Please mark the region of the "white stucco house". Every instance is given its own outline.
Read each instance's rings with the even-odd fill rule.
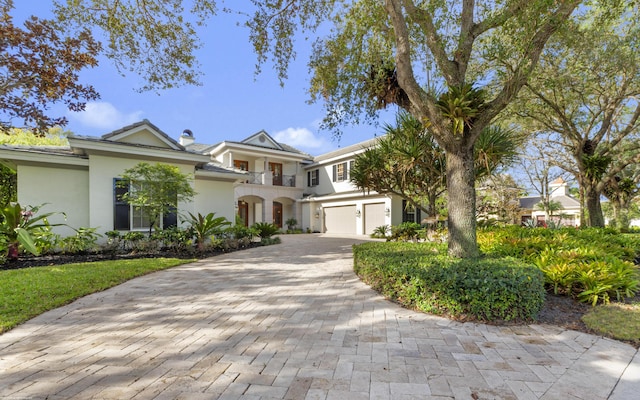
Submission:
[[[71,136],[68,147],[0,146],[0,162],[18,172],[18,201],[23,205],[47,204],[42,212],[64,212],[68,227],[56,227],[59,234],[73,234],[72,228],[92,227],[102,234],[108,231],[148,230],[148,224],[137,210],[119,200],[122,193],[116,183],[125,170],[140,162],[172,164],[189,176],[196,194],[193,200],[179,205],[176,215],[168,215],[160,222],[164,227],[183,222],[179,219],[188,212],[205,214],[212,212],[233,222],[238,215],[246,226],[250,226],[257,222],[272,222],[285,229],[289,219],[295,219],[300,229],[331,234],[348,235],[369,235],[379,226],[422,221],[421,213],[396,196],[358,190],[350,181],[350,170],[357,154],[376,144],[376,138],[321,155],[313,156],[273,139],[266,131],[260,131],[240,141],[227,140],[216,144],[201,144],[188,129],[174,139],[146,119],[99,137]],[[567,194],[565,181],[558,180],[551,183],[551,199],[562,203],[562,224],[579,225],[580,203]],[[522,218],[544,222],[544,212],[536,207],[540,197],[521,198]],[[51,218],[52,223],[63,222],[63,215]]]
[[[197,194],[191,203],[179,204],[177,215],[165,216],[161,224],[180,224],[179,216],[187,212],[204,214],[212,212],[233,222],[238,214],[248,227],[257,222],[272,222],[285,229],[287,220],[294,218],[300,229],[333,234],[370,234],[377,226],[398,224],[405,221],[421,222],[420,212],[407,207],[400,198],[357,190],[349,181],[349,171],[356,155],[375,144],[376,138],[315,157],[275,140],[266,131],[260,131],[240,141],[227,140],[217,144],[198,144],[189,129],[174,139],[146,119],[99,137],[69,136],[69,147],[0,146],[0,162],[18,172],[18,201],[24,205],[48,204],[41,212],[61,212],[66,214],[66,227],[56,227],[59,234],[73,234],[71,228],[92,227],[102,234],[111,230],[147,230],[148,225],[137,210],[118,200],[120,195],[116,183],[124,171],[140,162],[163,163],[178,166],[182,172],[188,175]],[[52,223],[63,222],[62,214],[50,219]]]

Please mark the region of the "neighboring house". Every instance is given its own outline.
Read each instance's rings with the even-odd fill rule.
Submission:
[[[0,162],[17,171],[18,190],[17,197],[20,204],[34,206],[47,203],[41,212],[63,212],[67,216],[57,215],[50,218],[51,223],[66,223],[69,227],[57,227],[56,231],[64,235],[73,234],[71,228],[88,227],[97,228],[97,232],[102,234],[111,230],[145,230],[149,228],[140,211],[118,200],[116,182],[125,170],[141,162],[170,164],[179,167],[181,172],[191,177],[193,186],[197,194],[191,202],[178,205],[177,215],[214,212],[233,221],[235,213],[234,184],[241,179],[245,179],[246,174],[222,167],[214,162],[209,156],[189,151],[148,121],[144,120],[100,137],[70,136],[68,147],[0,146]],[[180,223],[177,219],[167,215],[161,223],[165,225]]]
[[[552,220],[560,223],[565,226],[580,226],[580,201],[567,194],[567,184],[562,178],[558,178],[549,184],[549,201],[560,203],[561,209],[553,212]],[[534,220],[538,226],[544,226],[547,222],[545,212],[541,207],[542,196],[529,196],[520,198],[521,218],[522,224],[529,220]]]

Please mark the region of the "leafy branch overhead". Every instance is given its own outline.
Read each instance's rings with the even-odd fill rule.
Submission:
[[[12,126],[16,126],[17,119],[43,135],[49,127],[56,125],[65,125],[67,121],[64,117],[51,116],[48,109],[51,103],[61,102],[71,111],[83,111],[86,101],[100,98],[92,86],[78,83],[79,78],[78,73],[84,68],[97,66],[98,62],[96,58],[101,49],[100,44],[94,40],[88,29],[82,29],[72,36],[65,37],[60,34],[57,26],[53,21],[40,19],[33,16],[26,20],[23,28],[16,26],[10,13],[12,9],[12,1],[5,1],[0,7],[0,68],[3,72],[0,76],[0,98],[1,128],[5,130]]]

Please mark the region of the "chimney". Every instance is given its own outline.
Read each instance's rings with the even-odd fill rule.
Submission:
[[[194,143],[195,140],[192,131],[188,129],[185,129],[179,139],[179,143],[183,146],[188,146]]]

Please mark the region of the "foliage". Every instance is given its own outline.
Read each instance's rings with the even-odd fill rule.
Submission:
[[[188,259],[153,258],[145,259],[123,260],[61,265],[57,266],[9,270],[0,270],[0,333],[5,332],[19,324],[44,312],[69,303],[80,297],[112,287],[138,276],[193,261]]]
[[[55,12],[60,22],[61,27],[72,33],[87,26],[100,28],[107,38],[108,45],[105,51],[107,57],[111,58],[121,73],[132,71],[143,77],[147,81],[141,90],[169,89],[185,84],[199,84],[198,60],[194,52],[202,46],[196,35],[196,26],[204,25],[207,19],[216,13],[215,0],[200,0],[196,2],[190,2],[190,8],[186,10],[182,0],[137,2],[109,0],[76,0],[74,1],[56,1]]]
[[[512,258],[486,258],[461,260],[447,256],[445,248],[442,244],[423,243],[415,244],[407,243],[377,242],[354,246],[354,269],[362,279],[384,295],[410,308],[437,314],[447,314],[457,319],[490,321],[505,320],[529,321],[535,319],[544,302],[543,275],[534,267]]]
[[[272,223],[262,222],[257,222],[251,227],[256,231],[258,236],[262,239],[267,239],[279,232],[278,226]]]
[[[297,225],[298,223],[297,219],[292,217],[292,218],[287,219],[285,223],[286,224],[289,231],[293,231]]]
[[[404,222],[400,224],[391,227],[391,236],[389,240],[402,241],[417,241],[422,233],[422,228],[420,224],[413,222]]]
[[[161,243],[161,249],[177,253],[188,252],[193,248],[193,230],[189,229],[181,229],[176,226],[154,232],[152,236]]]
[[[392,230],[391,229],[389,225],[381,225],[383,226],[376,227],[371,235],[372,238],[386,238],[388,233]]]
[[[65,237],[59,242],[63,252],[68,253],[80,253],[93,250],[97,248],[97,240],[102,236],[96,232],[96,228],[87,228],[81,227],[76,230],[76,235]]]
[[[446,183],[446,159],[444,150],[438,145],[427,123],[423,123],[406,112],[400,112],[396,117],[395,125],[384,125],[385,135],[381,137],[369,148],[355,157],[354,166],[350,171],[350,177],[355,186],[364,191],[374,191],[380,193],[393,193],[406,200],[415,207],[419,208],[432,218],[437,216],[437,201],[445,191]],[[494,126],[484,129],[475,146],[474,159],[476,177],[480,178],[490,176],[500,167],[512,162],[521,141],[513,132]]]
[[[31,130],[13,128],[9,129],[5,132],[0,132],[0,144],[27,146],[50,146],[55,147],[68,146],[69,144],[67,137],[70,133],[69,131],[64,131],[60,126],[50,128],[44,132],[35,132]],[[34,133],[39,133],[39,136]]]
[[[215,213],[211,212],[204,216],[199,213],[196,216],[189,212],[190,220],[186,222],[190,223],[190,229],[195,237],[198,250],[203,252],[205,243],[211,236],[223,234],[223,227],[231,225],[231,222],[224,217],[215,217]]]
[[[17,201],[17,176],[16,172],[2,164],[0,164],[0,208],[6,207],[9,203]]]
[[[640,288],[640,271],[633,262],[640,253],[640,237],[619,235],[615,230],[562,228],[554,230],[539,228],[530,229],[518,227],[509,227],[500,229],[489,229],[480,232],[478,240],[483,251],[494,256],[511,256],[536,265],[544,274],[547,287],[556,294],[564,294],[595,305],[600,302],[607,303],[612,299],[620,300],[634,295]]]
[[[71,111],[83,111],[86,100],[93,100],[99,97],[93,87],[78,83],[80,71],[88,67],[95,67],[98,63],[96,57],[101,49],[100,44],[93,39],[90,29],[84,27],[74,34],[66,37],[60,35],[58,27],[50,20],[45,20],[32,16],[24,22],[24,28],[15,25],[11,13],[13,6],[13,1],[5,1],[0,4],[0,32],[3,39],[0,45],[0,67],[4,73],[0,93],[0,108],[4,117],[0,125],[4,130],[15,124],[12,120],[19,119],[40,133],[46,133],[47,128],[57,125],[65,125],[67,121],[65,117],[54,117],[47,114],[51,103],[62,103]]]
[[[6,256],[10,260],[18,258],[20,248],[35,255],[39,254],[33,238],[34,233],[41,228],[50,226],[46,218],[58,213],[54,212],[36,215],[44,204],[40,206],[31,206],[23,208],[19,203],[11,203],[0,210],[0,236],[4,236],[7,246],[7,252]]]
[[[152,165],[142,161],[132,168],[125,170],[122,176],[123,180],[119,181],[119,185],[129,189],[121,198],[126,202],[134,206],[140,207],[151,222],[148,233],[151,233],[153,226],[156,225],[162,215],[177,210],[178,202],[190,201],[196,193],[192,187],[189,175],[181,173],[177,166],[159,163]]]
[[[518,188],[516,182],[510,175],[501,174],[491,176],[481,182],[480,186],[477,190],[477,198],[478,226],[481,227],[481,223],[488,225],[494,221],[496,225],[500,223],[515,224],[520,223],[520,203],[519,199],[522,194],[522,190]]]
[[[637,19],[637,5],[625,2],[608,12],[615,20],[593,22],[587,13],[583,19],[577,19],[567,24],[561,35],[555,36],[542,54],[539,67],[514,106],[517,122],[531,132],[541,133],[538,139],[547,150],[544,157],[574,176],[580,187],[586,209],[587,221],[582,221],[581,226],[604,227],[604,222],[600,201],[601,196],[627,166],[637,165],[640,160],[640,150],[638,129],[640,125],[640,106],[637,101],[637,96],[640,91],[640,57],[637,51],[640,40],[640,24]]]

